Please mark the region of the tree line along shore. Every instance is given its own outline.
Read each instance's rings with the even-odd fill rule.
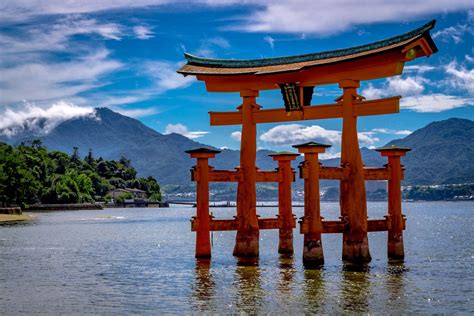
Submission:
[[[131,161],[123,157],[119,160],[106,160],[100,157],[94,158],[92,150],[82,159],[78,154],[78,148],[74,148],[71,155],[58,151],[48,151],[38,139],[27,143],[22,143],[16,147],[0,142],[0,207],[4,208],[14,206],[26,209],[31,205],[58,204],[78,204],[115,201],[119,203],[132,198],[135,191],[141,193],[140,197],[149,201],[161,201],[161,196],[160,186],[154,177],[141,178],[137,176],[137,172],[131,165]]]

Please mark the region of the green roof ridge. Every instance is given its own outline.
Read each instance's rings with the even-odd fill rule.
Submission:
[[[308,54],[289,56],[275,57],[259,59],[218,59],[199,57],[185,52],[184,55],[189,64],[201,66],[211,66],[217,68],[244,68],[269,66],[302,62],[345,56],[372,50],[399,43],[409,39],[423,34],[434,28],[436,20],[433,20],[428,23],[416,29],[400,35],[387,39],[363,45],[347,48]]]

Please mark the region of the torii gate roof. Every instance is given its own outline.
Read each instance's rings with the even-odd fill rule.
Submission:
[[[185,53],[187,64],[181,67],[177,72],[184,75],[195,75],[198,79],[206,82],[208,91],[240,91],[244,89],[253,89],[260,90],[275,89],[275,84],[289,82],[298,81],[308,85],[336,83],[343,79],[362,80],[369,80],[396,75],[402,72],[404,62],[420,57],[430,55],[438,50],[429,32],[434,26],[436,21],[434,20],[418,28],[398,36],[364,45],[348,48],[309,54],[290,56],[248,60],[230,59],[215,59],[199,57]],[[376,65],[390,65],[395,66],[388,70],[386,66],[382,72],[374,69],[368,73],[363,71]],[[408,56],[407,52],[413,48],[412,56]],[[356,69],[359,75],[350,72]],[[341,74],[341,65],[345,69]],[[216,84],[217,80],[223,84]],[[267,85],[261,83],[266,80]],[[332,76],[326,77],[331,72]],[[257,78],[259,83],[255,85]]]

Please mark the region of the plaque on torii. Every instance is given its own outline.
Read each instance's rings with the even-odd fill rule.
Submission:
[[[295,146],[306,156],[301,171],[309,182],[321,179],[340,179],[340,199],[341,221],[323,221],[319,214],[319,186],[305,185],[305,216],[301,222],[301,232],[311,241],[322,233],[343,233],[343,259],[352,262],[366,262],[371,260],[367,236],[368,231],[389,231],[388,255],[392,258],[403,258],[403,245],[402,232],[405,220],[401,212],[400,185],[403,173],[399,159],[408,149],[384,148],[379,151],[390,160],[384,168],[365,168],[362,161],[357,134],[357,117],[398,113],[400,96],[368,101],[357,93],[361,81],[379,79],[402,74],[405,63],[437,52],[437,48],[429,33],[436,21],[431,21],[422,27],[395,37],[365,45],[331,51],[294,56],[249,60],[231,60],[202,58],[185,53],[187,63],[178,70],[179,74],[196,76],[198,80],[204,81],[208,92],[240,92],[243,102],[234,112],[210,112],[210,126],[241,125],[242,131],[239,167],[232,171],[215,170],[202,160],[214,157],[216,153],[200,153],[200,149],[188,152],[201,161],[193,170],[193,180],[198,181],[198,216],[193,222],[193,229],[204,236],[213,230],[237,230],[234,255],[241,257],[259,257],[259,229],[280,229],[280,253],[290,252],[289,239],[288,229],[295,226],[291,210],[291,182],[288,177],[293,174],[290,161],[296,158],[289,153],[274,156],[280,167],[275,171],[259,171],[256,165],[256,126],[260,123],[269,123],[324,119],[342,118],[341,167],[322,167],[310,161],[311,153],[324,152],[324,144],[319,151],[315,146]],[[237,196],[237,217],[232,220],[215,220],[208,215],[208,197],[201,196],[208,194],[208,184],[204,185],[202,179],[208,181],[233,181],[238,183]],[[384,220],[367,220],[365,180],[389,180],[389,211]],[[256,203],[256,182],[279,182],[279,216],[275,219],[261,219],[257,216]],[[308,99],[306,89],[329,84],[338,84],[343,93],[333,104],[315,105],[306,104]],[[293,94],[285,100],[286,107],[265,109],[256,102],[260,90],[276,90],[289,91]],[[311,251],[315,240],[304,247],[303,259],[305,263],[323,263],[322,251]],[[207,257],[211,255],[210,245],[204,249],[196,244],[196,257]],[[204,177],[197,170],[204,170],[208,173]],[[313,213],[317,202],[317,216]],[[314,227],[311,233],[308,227]],[[291,105],[286,103],[291,98]],[[207,201],[207,205],[199,202]]]

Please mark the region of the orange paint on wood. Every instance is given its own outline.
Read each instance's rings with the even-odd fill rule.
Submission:
[[[197,158],[197,167],[196,169],[199,174],[199,179],[197,182],[197,213],[196,220],[199,222],[196,237],[196,258],[211,258],[210,230],[209,221],[209,173],[208,158]]]
[[[243,98],[242,109],[242,131],[240,157],[240,165],[241,179],[238,183],[237,202],[237,214],[239,225],[236,236],[236,243],[233,252],[235,256],[250,257],[258,257],[259,251],[259,228],[256,210],[256,125],[252,118],[252,111],[257,108],[256,99],[258,92],[250,90],[240,92]]]
[[[390,222],[388,233],[388,257],[391,259],[404,259],[404,253],[403,230],[405,225],[401,207],[401,182],[403,174],[401,163],[401,156],[404,156],[409,149],[405,148],[392,147],[387,149],[378,149],[382,155],[388,157],[388,167],[392,178],[388,182],[388,213],[387,217]]]
[[[278,171],[281,175],[281,179],[278,184],[278,202],[279,218],[281,219],[282,225],[279,230],[279,240],[278,253],[290,255],[294,253],[293,245],[293,227],[295,219],[292,210],[292,200],[291,185],[294,180],[294,173],[291,165],[291,161],[295,160],[298,155],[292,154],[294,155],[276,154],[271,154],[272,158],[278,162]]]
[[[304,209],[304,216],[301,221],[301,230],[305,227],[304,235],[303,256],[303,264],[308,267],[321,266],[324,262],[324,257],[321,236],[323,231],[322,220],[320,210],[320,195],[319,180],[320,166],[318,156],[319,153],[323,153],[328,146],[319,144],[307,143],[308,144],[295,145],[299,152],[304,154],[304,163],[301,169],[304,174],[305,204]]]
[[[357,96],[356,89],[360,83],[350,80],[345,80],[340,82],[340,87],[343,88],[343,121],[341,151],[341,167],[347,171],[349,177],[341,179],[340,186],[340,199],[341,215],[347,223],[343,235],[343,259],[350,262],[367,262],[371,260],[368,244],[367,231],[367,207],[365,185],[364,170],[360,152],[357,131],[357,118],[355,114],[354,100]]]
[[[253,116],[253,122],[257,124],[262,123],[266,123],[285,122],[307,120],[324,119],[338,118],[342,117],[342,108],[341,104],[326,104],[322,105],[316,105],[304,106],[302,111],[293,111],[288,116],[288,112],[282,108],[254,110],[252,114]],[[399,103],[400,97],[397,96],[388,98],[359,102],[354,105],[355,109],[356,116],[364,116],[388,114],[399,113]],[[210,126],[238,125],[242,124],[242,112],[209,112],[210,116]]]
[[[278,182],[282,181],[282,174],[281,170],[277,171],[257,171],[256,177],[256,181],[259,182]]]

